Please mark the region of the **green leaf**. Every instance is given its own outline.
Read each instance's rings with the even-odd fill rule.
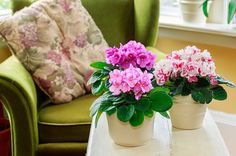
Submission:
[[[106,79],[105,82],[105,86],[109,91],[109,87],[112,85],[109,83],[109,79]]]
[[[130,105],[126,106],[127,105],[123,105],[119,107],[117,111],[117,118],[121,121],[126,122],[130,120],[133,115],[135,111],[135,109],[134,105]]]
[[[113,105],[117,105],[122,104],[125,102],[125,99],[120,99],[122,100],[113,102]]]
[[[110,110],[109,110],[105,112],[110,116],[115,113],[117,109],[115,108],[117,107],[114,108]]]
[[[94,95],[99,95],[104,91],[105,87],[105,82],[103,81],[96,81],[96,82],[92,84],[91,88],[93,96]]]
[[[134,104],[134,105],[136,109],[136,110],[143,111],[143,112],[149,110],[150,106],[150,102],[148,97],[144,97],[139,100],[139,101]]]
[[[106,64],[108,65],[104,67],[104,71],[105,70],[109,72],[113,70],[112,65],[108,64]]]
[[[145,110],[144,115],[150,118],[152,118],[154,114],[154,112],[150,109],[146,111]]]
[[[187,95],[191,94],[191,92],[190,85],[187,83],[185,83],[182,89],[181,95],[183,96],[187,96]]]
[[[215,87],[211,89],[213,92],[213,98],[217,100],[223,100],[227,99],[227,93],[223,87],[222,86],[218,86],[216,87]]]
[[[210,81],[205,78],[201,77],[197,79],[199,80],[198,81],[196,87],[201,88],[209,87],[210,85]]]
[[[110,66],[110,65],[104,62],[102,62],[98,61],[98,62],[91,63],[90,66],[94,68],[100,69],[104,69],[104,67]]]
[[[208,1],[210,0],[205,0],[202,6],[203,12],[206,17],[208,17]]]
[[[90,115],[91,117],[94,116],[99,109],[101,105],[104,101],[108,101],[110,96],[111,96],[110,92],[107,92],[105,93],[96,99],[92,104],[90,108]]]
[[[176,87],[177,88],[173,90],[171,94],[174,96],[182,93],[184,86],[186,82],[185,78],[183,81],[182,79],[182,82]]]
[[[124,96],[123,95],[115,96],[113,95],[111,98],[111,99],[113,102],[117,102],[123,100],[124,98]]]
[[[129,122],[133,127],[136,127],[140,125],[144,122],[144,113],[141,111],[136,110],[133,115],[131,119],[130,118]]]
[[[92,84],[99,80],[101,80],[102,76],[103,78],[103,73],[102,75],[101,70],[99,70],[93,73],[93,74],[88,81],[88,85]]]
[[[165,111],[166,112],[158,112],[164,117],[170,119],[170,118],[169,114]]]
[[[96,114],[100,107],[101,103],[96,101],[95,101],[90,108],[90,117],[94,116]]]
[[[100,110],[104,112],[108,111],[116,107],[111,103],[113,102],[109,101],[102,101],[100,106]]]
[[[129,104],[133,104],[137,102],[137,101],[133,95],[129,95],[128,93],[125,97],[125,102],[127,102]]]
[[[97,124],[100,117],[102,113],[103,112],[99,110],[96,114],[95,123],[95,129],[97,126]]]
[[[218,76],[216,79],[219,85],[220,84],[227,84],[225,85],[231,88],[234,88],[235,86],[235,84],[227,80],[222,77]]]
[[[150,95],[151,102],[151,106],[152,110],[159,112],[163,112],[166,111],[172,107],[172,99],[169,95],[164,92],[155,92],[151,97]]]
[[[171,91],[167,88],[163,87],[155,87],[155,88],[151,90],[148,94],[148,96],[152,96],[153,93],[163,91],[161,92],[165,92],[167,94],[171,93],[169,92]]]
[[[202,104],[206,104],[205,103],[209,104],[212,100],[213,96],[212,98],[212,91],[206,88],[201,88],[203,89],[193,90],[192,90],[191,94],[194,101],[198,102]]]
[[[235,13],[236,13],[236,0],[230,0],[228,7],[228,23],[230,23],[231,22],[233,18]]]

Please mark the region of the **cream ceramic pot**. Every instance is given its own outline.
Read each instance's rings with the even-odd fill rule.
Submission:
[[[180,0],[179,3],[180,1],[180,6],[182,14],[183,19],[185,22],[192,23],[205,23],[206,18],[205,17],[202,10],[202,3],[205,1],[203,0]]]
[[[145,117],[144,121],[140,126],[136,127],[131,126],[129,123],[130,122],[123,122],[119,121],[116,115],[116,113],[112,115],[111,116],[107,115],[107,119],[108,123],[109,131],[110,136],[116,144],[124,146],[139,146],[143,145],[150,140],[153,136],[154,121],[154,117],[150,118]]]
[[[171,120],[173,127],[181,129],[197,129],[201,127],[202,127],[203,119],[204,119],[207,107],[207,104],[201,104],[194,101],[191,96],[177,96],[175,97],[174,98],[174,102],[172,108],[168,111],[170,112]]]
[[[228,0],[213,0],[210,5],[208,15],[207,22],[210,23],[227,24],[228,8],[229,3]]]

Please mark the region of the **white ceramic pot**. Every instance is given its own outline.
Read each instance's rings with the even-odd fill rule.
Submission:
[[[203,13],[202,9],[202,5],[204,1],[205,0],[180,0],[180,6],[182,14],[182,16],[184,21],[190,23],[205,23],[206,19]]]
[[[197,129],[201,127],[202,127],[203,119],[204,119],[207,107],[207,105],[205,104],[201,104],[194,101],[191,96],[176,96],[173,101],[174,101],[172,108],[169,110],[173,127],[181,129]]]
[[[153,136],[154,121],[154,117],[150,118],[145,117],[144,121],[140,126],[136,127],[131,126],[129,123],[130,122],[123,122],[119,121],[116,115],[116,113],[112,115],[111,116],[107,115],[107,119],[108,123],[109,131],[110,136],[116,144],[123,146],[139,146],[143,145],[150,140]]]
[[[228,8],[228,2],[229,4],[228,0],[212,0],[209,8],[207,22],[210,23],[227,24]]]

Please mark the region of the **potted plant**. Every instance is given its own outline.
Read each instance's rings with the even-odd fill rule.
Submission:
[[[3,108],[1,102],[0,105],[0,150],[1,156],[9,156],[10,154],[10,125],[8,120],[4,118],[3,113]]]
[[[234,84],[226,80],[220,76],[216,74],[215,69],[215,64],[210,54],[207,50],[202,51],[194,46],[190,46],[178,51],[174,51],[163,60],[157,63],[155,71],[156,78],[157,84],[162,86],[169,87],[171,91],[171,95],[174,96],[174,102],[173,106],[170,110],[170,113],[172,124],[174,127],[182,129],[196,129],[202,127],[202,122],[204,118],[207,106],[213,99],[218,100],[225,100],[227,97],[227,93],[221,85],[225,84],[230,87],[234,88]]]
[[[230,0],[229,4],[228,13],[228,17],[227,22],[230,23],[233,19],[233,18],[236,13],[236,0]]]
[[[207,21],[210,23],[217,23],[224,24],[229,23],[231,22],[233,18],[235,13],[236,13],[236,0],[229,0],[229,4],[227,0],[205,0],[202,7],[204,15],[207,17]],[[209,8],[209,13],[208,10],[208,3],[211,2],[211,4]]]
[[[183,19],[185,22],[192,23],[205,23],[206,18],[205,17],[202,11],[201,10],[202,2],[203,4],[204,0],[180,0],[179,3],[180,3],[180,7],[182,14]]]
[[[109,129],[109,133],[114,142],[120,145],[127,146],[137,146],[142,145],[150,139],[152,138],[153,130],[153,121],[155,112],[159,112],[162,116],[169,117],[166,112],[172,105],[172,98],[168,95],[169,91],[166,87],[153,87],[152,83],[155,82],[155,78],[153,74],[156,56],[149,51],[140,43],[133,41],[131,41],[126,44],[119,47],[109,48],[106,51],[106,62],[96,62],[91,64],[91,66],[98,69],[91,77],[88,82],[91,86],[92,94],[97,95],[103,94],[91,105],[91,116],[95,116],[97,124],[99,118],[102,113],[105,112],[107,117]]]

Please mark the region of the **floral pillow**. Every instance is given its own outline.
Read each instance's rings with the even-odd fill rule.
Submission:
[[[4,20],[0,21],[0,35],[7,41],[9,46],[28,71],[32,74],[34,80],[44,92],[48,94],[54,103],[61,103],[68,102],[77,97],[85,94],[90,89],[86,85],[89,78],[93,71],[88,64],[97,60],[104,60],[104,51],[108,46],[101,33],[91,17],[83,6],[79,0],[41,0],[26,8],[18,12],[13,16]]]

